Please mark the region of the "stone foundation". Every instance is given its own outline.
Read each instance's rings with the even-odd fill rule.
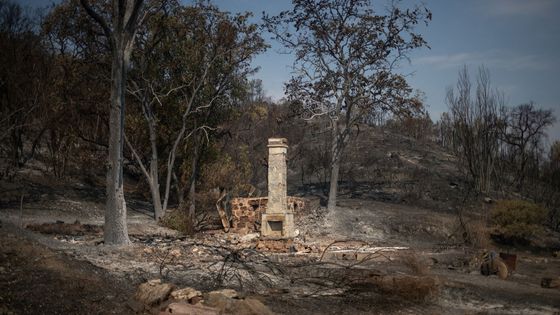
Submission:
[[[272,252],[277,253],[284,253],[295,252],[296,250],[294,245],[294,241],[291,239],[262,239],[257,242],[256,249],[260,251]]]
[[[252,233],[261,231],[262,214],[266,213],[268,201],[268,197],[263,197],[259,198],[235,198],[231,200],[231,207],[232,215],[231,230],[234,232],[244,234]],[[305,201],[303,198],[287,196],[287,203],[291,213],[295,214],[303,210],[305,206]]]

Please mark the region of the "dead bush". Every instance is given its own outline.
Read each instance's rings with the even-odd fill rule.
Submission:
[[[379,277],[377,281],[377,285],[381,293],[399,297],[409,301],[423,302],[431,300],[437,297],[440,293],[441,281],[436,276],[420,276],[400,275],[398,276],[387,276]]]
[[[177,208],[168,210],[161,220],[160,225],[180,232],[189,235],[195,232],[197,232],[211,228],[215,228],[219,224],[219,220],[216,216],[215,203],[215,198],[211,192],[205,192],[201,193],[197,193],[196,198],[197,210],[194,218],[194,222],[189,222],[188,211],[188,204],[184,203]],[[210,208],[214,205],[214,209]]]
[[[540,234],[547,216],[548,211],[539,205],[532,202],[521,200],[499,200],[492,209],[491,214],[491,220],[494,226],[493,236],[502,242],[511,243],[520,243],[525,244],[529,243],[530,239]]]
[[[464,231],[463,238],[465,243],[475,248],[484,249],[489,248],[491,244],[490,235],[489,231],[484,220],[472,220],[472,221],[466,222],[464,226]]]
[[[216,208],[216,204],[219,199],[219,192],[215,190],[210,190],[196,193],[196,209],[194,227],[194,231],[199,231],[206,230],[210,228],[221,228],[221,223]]]
[[[175,208],[167,211],[160,221],[160,225],[171,229],[176,230],[182,233],[188,233],[190,229],[189,228],[188,219],[187,215],[185,211],[179,208]]]
[[[415,275],[423,276],[429,274],[430,270],[429,266],[425,258],[419,256],[416,252],[410,252],[402,256],[402,261],[405,266],[410,269],[411,272]]]
[[[486,215],[480,216],[473,214],[475,213],[474,209],[467,207],[462,207],[458,209],[456,225],[455,226],[453,236],[459,241],[468,246],[478,249],[486,249],[490,248],[491,244],[490,232],[488,228]]]
[[[45,234],[72,235],[72,236],[95,235],[101,235],[103,231],[102,227],[100,226],[88,224],[82,224],[77,220],[72,224],[59,221],[53,223],[33,224],[27,225],[27,229]]]

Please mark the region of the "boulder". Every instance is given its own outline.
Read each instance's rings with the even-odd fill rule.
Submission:
[[[204,304],[219,309],[222,313],[232,308],[233,299],[238,297],[237,291],[230,289],[221,289],[223,290],[218,290],[210,292],[204,295]]]
[[[508,269],[506,265],[503,261],[500,260],[495,262],[496,266],[497,272],[498,277],[503,280],[507,279],[508,275]]]
[[[220,289],[222,290],[217,290],[209,292],[208,295],[219,294],[217,295],[222,295],[228,298],[238,298],[239,296],[238,292],[232,289]]]
[[[231,307],[228,311],[232,314],[243,315],[273,315],[274,313],[265,305],[260,301],[254,298],[247,298],[243,300],[235,300]]]
[[[222,313],[224,313],[232,308],[233,300],[234,299],[223,294],[218,291],[214,291],[205,295],[203,304],[217,309]]]
[[[200,305],[195,305],[189,304],[185,302],[181,302],[177,303],[172,303],[167,306],[164,310],[159,313],[159,315],[173,314],[176,315],[219,315],[220,313],[218,309],[206,306]]]
[[[134,299],[129,299],[126,303],[126,305],[136,313],[138,313],[142,312],[145,308],[144,304]]]
[[[161,283],[161,280],[157,279],[155,280],[151,280],[140,285],[137,290],[134,296],[135,300],[148,306],[152,306],[160,303],[166,300],[174,288],[174,285],[167,283]]]
[[[480,266],[481,274],[487,276],[497,274],[499,278],[505,280],[508,276],[509,272],[508,267],[500,257],[494,252],[490,250],[490,252],[485,253],[483,257],[483,261]]]
[[[186,300],[190,302],[194,297],[201,297],[202,293],[199,291],[193,288],[188,287],[181,289],[172,291],[170,295],[172,299],[181,300]]]
[[[198,304],[198,303],[203,301],[203,297],[201,296],[196,296],[194,297],[189,300],[190,304]]]
[[[217,309],[220,313],[225,314],[248,315],[270,315],[274,314],[269,308],[260,301],[254,298],[240,299],[240,295],[235,290],[229,289],[225,289],[221,290],[213,291],[206,295],[203,304],[210,307]]]

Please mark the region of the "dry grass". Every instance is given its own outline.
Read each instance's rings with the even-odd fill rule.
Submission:
[[[486,249],[491,248],[491,240],[490,231],[487,226],[486,221],[482,219],[467,220],[459,218],[455,223],[454,232],[453,236],[456,240],[461,242],[470,247],[477,249]]]
[[[172,209],[167,211],[163,217],[161,218],[160,225],[184,233],[189,233],[189,227],[186,214],[183,209],[175,208],[177,209]]]
[[[73,224],[61,222],[50,223],[36,224],[31,224],[27,225],[27,229],[46,234],[70,235],[74,236],[91,235],[101,235],[103,230],[101,226],[94,225],[88,224],[82,224],[76,220]]]
[[[441,283],[440,279],[434,276],[422,276],[400,275],[398,276],[387,276],[379,277],[377,283],[378,288],[382,293],[400,297],[409,301],[413,301],[422,302],[432,300],[439,295],[441,287]]]
[[[442,283],[438,277],[430,274],[430,269],[426,259],[415,252],[411,251],[401,256],[401,263],[408,268],[409,268],[412,274],[392,274],[382,275],[376,272],[372,272],[368,273],[360,269],[354,271],[361,272],[361,276],[357,277],[350,283],[350,287],[356,289],[360,292],[374,291],[386,296],[414,302],[426,302],[434,299],[439,296]]]
[[[490,234],[485,222],[481,220],[474,220],[466,223],[464,228],[466,237],[464,238],[466,243],[476,248],[483,249],[490,248],[491,245]]]
[[[425,258],[420,256],[415,252],[412,251],[402,256],[402,261],[405,266],[410,269],[413,275],[424,276],[430,274],[430,268]]]
[[[426,301],[431,300],[439,295],[441,284],[439,278],[430,275],[430,268],[426,258],[412,250],[401,257],[402,262],[410,271],[413,275],[395,275],[379,277],[377,283],[380,291],[385,294],[394,295],[408,300],[417,301]]]

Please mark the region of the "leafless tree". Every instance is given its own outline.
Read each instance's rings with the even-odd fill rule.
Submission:
[[[413,94],[404,77],[394,72],[395,67],[411,50],[427,45],[422,36],[414,32],[414,28],[417,24],[431,19],[431,13],[422,6],[404,10],[393,3],[384,15],[374,12],[371,0],[293,0],[293,10],[281,12],[278,16],[271,17],[267,15],[263,17],[268,31],[287,48],[295,52],[296,58],[294,66],[295,75],[286,85],[286,91],[291,101],[300,103],[305,110],[307,119],[322,117],[330,120],[332,129],[330,175],[330,185],[328,203],[329,210],[335,210],[341,157],[349,141],[353,126],[363,121],[365,116],[376,110],[389,111],[400,114],[421,108],[421,103]]]
[[[521,189],[527,176],[528,168],[531,159],[538,160],[543,139],[546,135],[545,130],[555,122],[555,118],[551,110],[536,109],[534,102],[520,105],[510,109],[504,109],[506,120],[502,127],[500,135],[501,140],[505,143],[508,148],[508,154],[514,168],[515,182],[517,189]],[[537,170],[540,166],[536,165]]]
[[[439,120],[436,124],[436,141],[443,147],[449,149],[455,149],[454,144],[455,144],[454,137],[454,132],[453,123],[450,116],[448,112],[443,112]]]
[[[448,88],[446,100],[450,113],[454,136],[456,140],[455,150],[461,167],[472,181],[478,191],[489,191],[495,177],[496,165],[498,161],[499,139],[500,126],[504,123],[500,115],[500,108],[504,106],[503,96],[491,87],[489,71],[483,67],[479,68],[474,94],[466,65],[459,73],[456,89]]]

